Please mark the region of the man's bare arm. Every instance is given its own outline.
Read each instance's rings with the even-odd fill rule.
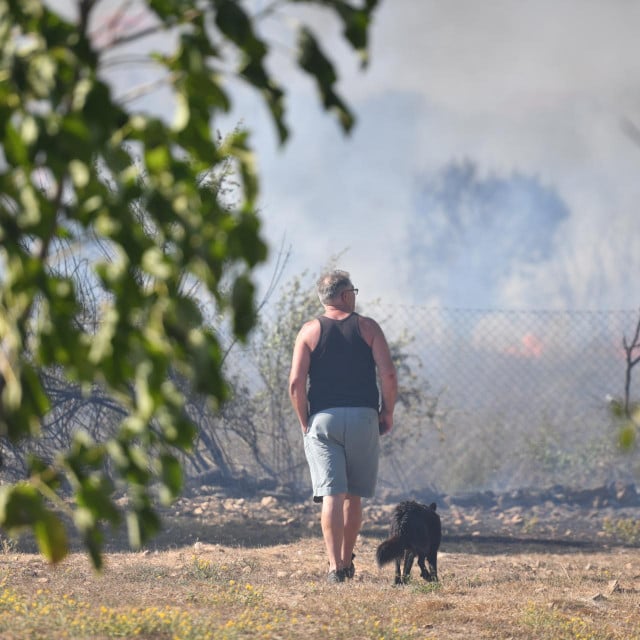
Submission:
[[[380,429],[382,434],[387,433],[393,428],[393,413],[397,397],[398,389],[397,373],[385,335],[379,325],[370,318],[364,318],[363,331],[364,337],[370,345],[377,369],[381,390]]]
[[[292,361],[289,379],[289,395],[292,405],[297,416],[303,433],[306,433],[308,429],[308,414],[307,379],[309,370],[311,354],[312,349],[309,345],[314,344],[314,328],[313,321],[304,325],[297,336],[293,352]]]

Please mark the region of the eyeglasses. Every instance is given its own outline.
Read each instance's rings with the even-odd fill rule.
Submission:
[[[350,289],[344,289],[343,292],[353,292],[355,296],[357,296],[359,291],[359,289],[357,288],[352,288]]]

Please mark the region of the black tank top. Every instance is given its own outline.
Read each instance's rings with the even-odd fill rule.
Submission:
[[[379,410],[379,394],[376,382],[376,368],[371,349],[360,334],[358,323],[358,314],[353,313],[343,320],[335,320],[322,316],[318,318],[321,325],[321,336],[318,344],[311,354],[309,374],[309,387],[308,396],[310,407],[310,414],[332,407],[369,407]]]

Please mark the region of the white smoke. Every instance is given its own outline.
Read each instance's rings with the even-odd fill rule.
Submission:
[[[334,120],[320,109],[314,85],[284,61],[291,55],[291,21],[269,21],[260,27],[275,45],[269,66],[286,82],[292,139],[284,149],[277,148],[273,126],[257,94],[243,90],[236,93],[235,108],[228,121],[229,129],[240,121],[252,130],[262,176],[262,214],[265,234],[273,248],[273,261],[283,239],[293,248],[286,276],[321,269],[331,256],[348,248],[342,262],[363,292],[363,299],[381,296],[387,301],[443,304],[439,290],[417,286],[415,252],[409,251],[421,182],[453,163],[468,158],[484,175],[524,175],[556,193],[571,215],[554,231],[553,253],[538,261],[512,261],[496,281],[487,304],[523,308],[636,308],[640,300],[640,253],[636,246],[640,231],[640,147],[620,126],[624,118],[640,123],[640,4],[624,0],[496,1],[387,0],[380,3],[371,35],[371,65],[362,74],[357,57],[343,44],[338,23],[325,11],[294,8],[296,14],[310,15],[341,76],[340,89],[360,118],[351,138],[345,139]],[[123,67],[113,79],[119,94],[140,82],[140,69]],[[142,104],[171,119],[172,100],[151,95]],[[73,0],[50,0],[50,4],[73,13]],[[268,282],[273,262],[259,271],[260,283]],[[426,262],[421,269],[441,269],[443,265]],[[464,306],[466,296],[463,288],[456,303]],[[97,5],[108,14],[110,2]],[[259,9],[264,0],[248,3]]]

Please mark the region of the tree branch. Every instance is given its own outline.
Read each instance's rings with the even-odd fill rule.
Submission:
[[[627,419],[631,419],[630,394],[632,371],[633,367],[640,362],[640,356],[634,359],[632,357],[633,351],[638,348],[640,348],[640,318],[639,316],[632,342],[628,345],[626,336],[623,336],[623,347],[625,352],[626,358],[625,387],[624,404],[624,414]]]

